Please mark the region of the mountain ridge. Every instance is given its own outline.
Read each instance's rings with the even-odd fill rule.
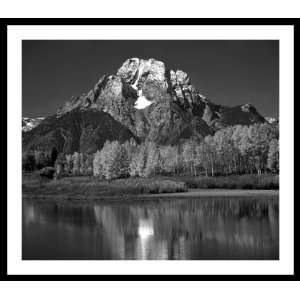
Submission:
[[[58,143],[61,152],[68,148],[63,143],[70,143],[69,139],[74,140],[82,138],[76,135],[73,129],[70,138],[63,137],[63,130],[57,131],[56,122],[62,124],[65,131],[69,119],[69,127],[75,126],[72,115],[84,114],[84,123],[97,132],[97,119],[100,127],[107,128],[106,121],[112,126],[114,125],[126,132],[125,136],[141,141],[147,140],[162,144],[178,143],[180,139],[194,136],[201,138],[218,130],[225,127],[239,124],[244,125],[266,122],[266,119],[259,114],[254,106],[249,103],[232,107],[216,104],[206,97],[192,84],[188,74],[183,71],[170,69],[162,62],[152,58],[147,60],[136,58],[130,58],[125,61],[115,74],[101,77],[91,90],[77,97],[73,97],[62,105],[51,118],[47,118],[29,132],[24,134],[23,144],[25,149],[31,149],[35,147],[43,148],[44,136],[50,133],[41,129],[46,119],[52,133],[52,138],[65,142]],[[71,148],[81,152],[80,142],[76,141]],[[116,138],[115,134],[106,137],[107,139]],[[91,125],[88,119],[88,114],[92,115]],[[96,147],[101,147],[103,138],[100,143],[96,143]],[[60,123],[59,119],[64,117],[64,121]],[[116,123],[110,120],[109,115]],[[94,151],[95,146],[91,147]]]

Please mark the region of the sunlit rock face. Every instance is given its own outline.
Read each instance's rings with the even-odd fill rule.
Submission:
[[[123,62],[116,73],[108,76],[103,74],[91,90],[77,97],[73,97],[57,110],[56,114],[47,118],[47,126],[42,129],[38,126],[32,130],[32,136],[23,139],[24,150],[33,138],[38,145],[42,145],[49,141],[49,137],[55,140],[54,143],[61,143],[66,136],[64,132],[65,128],[59,128],[58,120],[67,116],[71,119],[70,124],[80,124],[80,129],[68,130],[68,141],[72,140],[73,145],[80,145],[83,138],[80,133],[84,131],[84,142],[89,143],[90,138],[93,145],[100,138],[90,133],[90,121],[85,119],[84,124],[81,124],[81,119],[77,114],[85,114],[90,111],[96,111],[106,113],[126,129],[120,132],[120,141],[131,135],[135,137],[137,141],[149,140],[161,144],[177,144],[182,140],[194,136],[201,139],[207,135],[212,134],[218,129],[237,124],[247,125],[266,121],[256,110],[253,106],[249,104],[232,107],[217,105],[201,94],[192,82],[187,73],[181,70],[172,70],[163,62],[153,58],[147,59],[131,58]],[[103,124],[103,120],[110,119],[99,114],[99,124],[96,132],[101,132],[101,127],[110,128],[110,124]],[[130,135],[122,133],[127,130],[131,131]],[[91,127],[95,127],[95,119]],[[104,135],[101,139],[109,138]],[[65,120],[59,123],[66,124]]]
[[[23,117],[22,120],[22,132],[27,132],[31,131],[31,130],[39,125],[45,118],[43,117],[33,118]]]
[[[148,60],[141,59],[137,58],[133,58],[125,61],[117,72],[117,75],[121,77],[125,82],[132,84],[141,84],[146,81],[155,81],[159,83],[163,83],[166,79],[165,76],[166,70],[165,65],[163,62],[156,60],[152,58]]]
[[[144,96],[150,101],[159,102],[165,93],[173,96],[173,101],[175,102],[184,104],[185,100],[187,105],[192,105],[193,100],[197,101],[197,95],[200,100],[201,98],[190,83],[190,79],[186,73],[180,70],[174,71],[167,68],[163,62],[153,59],[146,60],[137,58],[133,58],[125,61],[117,73],[124,81],[132,86],[135,90],[139,91],[141,90]]]
[[[145,138],[163,144],[176,142],[180,139],[195,135],[202,137],[212,132],[208,125],[202,120],[200,114],[206,104],[201,102],[203,97],[199,94],[191,84],[188,75],[184,72],[179,70],[175,71],[171,70],[162,62],[152,58],[147,60],[137,58],[133,58],[125,61],[117,72],[117,76],[120,76],[125,84],[129,84],[137,93],[137,100],[134,105],[134,108],[140,111],[135,114],[136,133],[143,139]]]

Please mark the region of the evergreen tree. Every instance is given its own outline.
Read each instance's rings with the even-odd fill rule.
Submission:
[[[52,159],[49,153],[42,151],[35,151],[34,154],[35,159],[35,163],[36,167],[38,170],[48,166],[54,166],[54,164],[52,164]]]
[[[33,171],[35,168],[36,163],[35,162],[35,158],[34,153],[28,152],[30,153],[23,153],[22,156],[22,170],[27,171]]]
[[[53,147],[51,151],[51,166],[54,166],[56,160],[58,155],[58,151],[57,151],[56,147]]]

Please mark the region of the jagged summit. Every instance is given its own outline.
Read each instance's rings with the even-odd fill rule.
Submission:
[[[96,138],[97,113],[99,116],[98,127],[107,126],[102,123],[111,118],[131,133],[126,136],[132,136],[138,140],[150,140],[161,144],[176,143],[181,139],[193,136],[203,137],[229,125],[241,124],[246,125],[258,122],[265,122],[264,118],[257,112],[254,106],[248,104],[232,107],[217,105],[201,94],[193,84],[187,73],[181,70],[174,70],[166,66],[164,62],[152,58],[148,59],[131,58],[123,62],[115,74],[103,75],[90,91],[77,97],[73,97],[57,110],[55,117],[51,118],[51,122],[46,126],[47,132],[55,129],[55,137],[60,140],[60,149],[64,149],[64,143],[70,143],[70,139],[76,144],[70,148],[82,148],[77,140],[83,137],[75,136],[68,128],[66,119],[72,118],[76,111],[76,118],[80,117],[80,112],[84,113],[84,122],[78,120],[81,129],[95,131],[90,138]],[[32,138],[27,138],[25,148],[29,145],[33,148],[36,143],[32,143],[31,140],[41,139],[45,132],[38,130],[39,126],[31,131]],[[64,118],[64,129],[59,128],[52,122],[58,122],[59,118]],[[88,116],[89,112],[93,113],[93,126],[89,125]],[[38,142],[39,147],[44,143]]]
[[[137,105],[136,109],[142,109],[159,100],[156,96],[154,89],[159,89],[161,93],[167,93],[169,92],[175,96],[179,102],[183,102],[184,97],[190,103],[192,98],[191,95],[193,93],[197,94],[200,99],[206,99],[206,97],[196,92],[190,82],[190,80],[187,74],[181,70],[177,70],[175,71],[167,68],[164,63],[153,58],[148,59],[130,58],[125,61],[118,70],[116,75],[102,76],[93,88],[89,92],[78,97],[74,97],[64,105],[56,112],[58,116],[75,108],[79,107],[83,109],[90,107],[97,107],[97,103],[102,93],[105,93],[107,85],[112,93],[118,94],[123,88],[132,93],[136,100],[141,97],[150,104],[141,108]]]

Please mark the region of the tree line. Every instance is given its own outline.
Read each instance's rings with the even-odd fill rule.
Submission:
[[[106,141],[102,149],[93,154],[79,153],[67,154],[61,153],[57,155],[54,164],[60,168],[62,173],[78,175],[93,175],[101,178],[110,179],[132,176],[146,177],[160,175],[186,175],[195,176],[204,175],[209,176],[254,173],[260,174],[268,172],[279,173],[279,134],[278,125],[263,123],[246,126],[238,125],[219,130],[213,135],[209,135],[202,139],[195,137],[183,141],[176,145],[168,145],[164,146],[149,142],[138,144],[132,139],[122,144],[117,141]],[[31,158],[36,166],[41,166],[41,161],[46,162],[45,155],[35,151]],[[48,162],[53,163],[53,152],[48,157]]]

